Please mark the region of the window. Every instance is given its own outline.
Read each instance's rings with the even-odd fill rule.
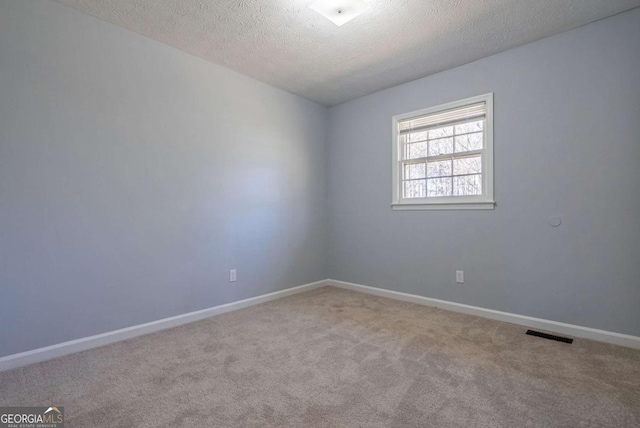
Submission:
[[[393,117],[393,209],[493,209],[495,204],[493,197],[493,93]]]

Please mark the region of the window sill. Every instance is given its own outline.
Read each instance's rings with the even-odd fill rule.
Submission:
[[[477,202],[453,202],[439,203],[435,202],[427,203],[392,203],[391,205],[393,210],[397,210],[401,211],[408,210],[494,210],[496,203],[492,201],[479,201]]]

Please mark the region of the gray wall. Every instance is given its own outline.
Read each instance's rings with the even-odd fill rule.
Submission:
[[[329,109],[329,274],[332,278],[520,314],[630,334],[640,335],[640,82],[640,8],[621,15],[438,74],[349,102]],[[495,187],[497,207],[494,211],[419,211],[403,212],[391,211],[391,116],[488,92],[495,93]],[[549,227],[548,218],[559,214],[565,222],[558,228]],[[466,284],[455,284],[455,269],[465,270]]]
[[[0,1],[0,356],[126,327],[298,285],[328,277],[479,306],[631,334],[640,335],[640,173],[640,9],[329,109],[322,107],[50,1]],[[496,211],[391,212],[391,115],[488,92],[495,92]],[[557,229],[547,226],[547,218],[559,214],[565,222]],[[454,283],[454,270],[466,271],[466,285]],[[228,269],[238,268],[239,282],[228,283]]]
[[[0,0],[0,356],[126,327],[290,287],[325,278],[326,191],[325,186],[325,108],[99,20],[52,1]],[[238,283],[228,283],[228,269],[238,268]]]

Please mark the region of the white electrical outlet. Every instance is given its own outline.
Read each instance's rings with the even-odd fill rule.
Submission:
[[[457,270],[456,273],[456,282],[459,283],[464,283],[464,271]]]
[[[232,282],[236,282],[236,277],[237,279],[236,273],[236,269],[233,269],[229,271],[229,281]]]

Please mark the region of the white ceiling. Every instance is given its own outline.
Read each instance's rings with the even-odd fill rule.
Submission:
[[[366,12],[339,28],[306,6],[314,0],[57,0],[102,19],[325,105],[332,105],[447,69],[600,19],[639,6],[640,0],[365,0],[370,6]]]

